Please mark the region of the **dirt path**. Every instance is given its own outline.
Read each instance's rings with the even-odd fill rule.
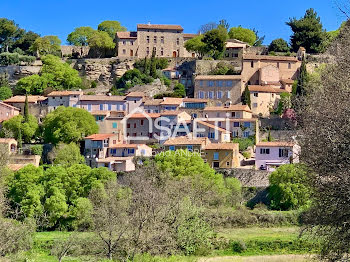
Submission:
[[[269,256],[256,256],[242,257],[236,256],[220,257],[202,258],[197,261],[199,262],[306,262],[315,261],[317,260],[313,260],[311,256],[305,255],[307,256],[301,255],[273,255]]]

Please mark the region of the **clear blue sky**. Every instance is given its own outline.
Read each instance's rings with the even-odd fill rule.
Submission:
[[[21,27],[38,33],[42,35],[57,35],[65,45],[67,36],[75,27],[88,26],[95,28],[103,20],[118,20],[130,30],[136,30],[136,23],[145,23],[149,21],[154,24],[178,24],[182,25],[186,33],[196,33],[200,25],[225,18],[229,23],[231,27],[240,25],[244,27],[255,28],[262,34],[266,35],[265,44],[276,38],[281,37],[288,40],[291,33],[289,27],[284,24],[291,17],[302,17],[307,9],[311,7],[317,11],[325,28],[330,31],[338,28],[344,18],[337,9],[333,0],[252,0],[248,1],[242,0],[227,0],[215,1],[203,0],[199,1],[183,0],[172,1],[162,0],[145,1],[111,0],[34,0],[0,0],[0,17],[5,17],[16,21]]]

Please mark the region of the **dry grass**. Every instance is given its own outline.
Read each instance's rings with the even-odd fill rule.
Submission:
[[[222,257],[202,258],[197,261],[199,262],[311,262],[311,261],[315,262],[318,260],[315,260],[312,256],[298,255],[272,255],[270,256],[254,256],[246,257],[232,256]]]

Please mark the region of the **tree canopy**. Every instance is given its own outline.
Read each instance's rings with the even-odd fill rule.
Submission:
[[[88,40],[95,31],[93,28],[89,27],[79,27],[74,29],[74,31],[68,35],[67,40],[69,44],[77,46],[87,46],[88,44]]]
[[[23,140],[28,143],[34,138],[38,130],[38,122],[36,118],[34,116],[30,115],[28,117],[28,121],[25,121],[24,117],[22,115],[18,115],[16,116],[3,122],[3,129],[7,131],[5,132],[10,132],[14,137],[15,139],[20,140],[24,139]]]
[[[127,31],[127,28],[123,26],[120,25],[122,24],[118,21],[114,21],[109,20],[101,22],[98,26],[98,30],[101,31],[107,32],[112,39],[115,39],[116,33],[119,32]]]
[[[60,56],[61,45],[61,41],[58,37],[53,35],[49,35],[49,36],[40,37],[36,39],[30,48],[31,51],[36,53],[40,55],[51,55]]]
[[[59,143],[50,153],[50,157],[55,165],[60,165],[66,167],[72,166],[76,164],[85,164],[85,160],[84,156],[81,155],[79,146],[77,144],[73,143],[67,144]]]
[[[307,52],[314,53],[324,52],[324,42],[326,38],[326,33],[321,22],[320,18],[313,8],[308,9],[303,17],[299,19],[294,18],[290,18],[289,22],[285,23],[290,27],[293,32],[290,40],[292,49],[296,52],[300,47],[304,47]]]
[[[268,49],[269,52],[286,52],[290,51],[290,48],[288,44],[284,39],[280,38],[272,41],[269,46]]]
[[[115,47],[115,43],[113,42],[113,38],[111,38],[107,32],[101,31],[94,31],[89,38],[88,41],[89,46],[92,47],[103,49],[112,49]]]
[[[225,50],[225,45],[227,38],[227,31],[221,28],[217,28],[207,32],[203,37],[202,41],[205,45],[205,49],[204,47],[205,52],[215,59],[218,59],[223,56],[223,54]]]
[[[247,43],[252,46],[253,46],[257,39],[255,32],[252,30],[239,26],[237,27],[233,27],[229,30],[228,34],[230,39],[236,39]]]
[[[70,107],[58,107],[57,109],[50,113],[45,117],[43,121],[44,137],[45,142],[54,144],[58,144],[59,142],[68,143],[74,142],[76,143],[82,140],[86,136],[93,134],[98,133],[98,126],[95,121],[95,119],[90,113],[83,109]]]
[[[205,35],[200,35],[186,41],[184,45],[187,51],[191,52],[195,52],[199,57],[203,57],[206,52],[205,48],[206,46],[206,45],[202,40],[204,36]]]

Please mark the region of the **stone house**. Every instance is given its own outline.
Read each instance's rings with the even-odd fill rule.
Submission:
[[[213,143],[206,145],[204,149],[205,154],[204,158],[207,163],[213,168],[236,168],[240,166],[239,149],[239,144],[237,143]]]
[[[183,28],[179,25],[166,25],[152,24],[137,24],[137,32],[116,32],[117,53],[118,57],[135,57],[139,58],[150,57],[153,51],[155,52],[157,57],[195,57],[195,54],[187,52],[184,46],[185,41],[194,37],[194,35],[186,34],[183,33]]]
[[[194,97],[201,99],[208,99],[212,104],[216,105],[233,104],[237,104],[241,102],[242,88],[242,75],[200,75],[195,77],[194,92]]]
[[[127,109],[127,103],[125,100],[125,96],[119,96],[99,95],[82,95],[79,100],[77,107],[82,108],[90,112],[103,111],[126,111]]]
[[[195,119],[193,122],[193,131],[194,137],[208,137],[211,142],[216,143],[230,142],[231,138],[230,133],[231,132],[214,124],[206,121],[203,121]]]
[[[277,167],[284,164],[297,163],[299,162],[300,146],[293,142],[285,142],[278,141],[274,142],[261,142],[256,144],[255,165],[257,169],[260,169],[272,171]]]
[[[250,95],[252,111],[255,116],[266,117],[270,116],[270,112],[274,110],[278,107],[278,105],[280,98],[280,94],[286,92],[288,92],[288,90],[283,89],[272,86],[269,86],[252,85],[248,86],[250,93]]]
[[[158,123],[158,125],[162,128],[160,131],[160,143],[162,143],[170,137],[184,136],[189,134],[191,131],[191,117],[188,113],[179,111],[170,111],[166,112],[160,113],[160,117]]]
[[[54,91],[48,94],[48,112],[54,111],[57,107],[61,106],[68,107],[77,107],[80,98],[83,94],[83,92],[81,91]]]
[[[41,96],[28,96],[28,105],[29,113],[34,116],[41,122],[42,118],[44,118],[48,112],[48,108],[47,97]],[[20,109],[21,112],[24,112],[25,100],[25,96],[15,96],[3,101],[4,103]]]
[[[91,113],[94,116],[99,127],[99,133],[106,134],[114,134],[118,135],[118,141],[121,143],[124,139],[124,130],[123,121],[122,121],[126,114],[125,111],[95,111]]]
[[[226,42],[225,46],[225,50],[223,59],[228,60],[236,60],[241,63],[243,56],[243,54],[246,48],[250,45],[246,43],[238,40],[236,39],[228,39]]]
[[[0,103],[0,123],[9,119],[15,116],[19,115],[20,111],[20,109],[8,104],[1,102]]]
[[[205,146],[211,143],[209,139],[206,137],[199,138],[195,138],[191,135],[186,136],[174,137],[173,137],[164,142],[163,146],[164,150],[169,151],[174,151],[182,149],[183,150],[187,150],[191,152],[202,154],[203,150],[204,150]]]

